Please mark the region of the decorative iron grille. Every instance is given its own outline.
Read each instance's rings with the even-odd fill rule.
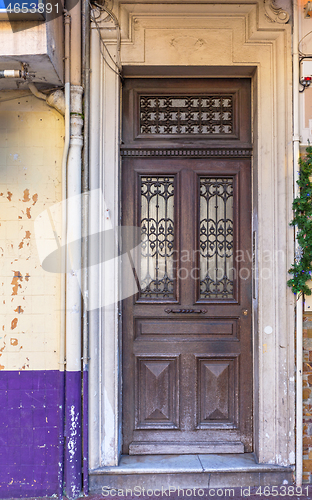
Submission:
[[[233,133],[233,96],[229,95],[213,95],[209,96],[140,96],[140,133],[152,135],[159,134],[168,134],[172,135],[189,134],[227,135]]]
[[[140,296],[144,298],[159,299],[174,298],[174,272],[173,263],[174,241],[174,177],[160,176],[141,176],[141,230],[142,232],[140,282],[141,291]]]
[[[233,255],[233,178],[222,178],[200,177],[200,211],[199,234],[200,258],[200,299],[229,299],[234,298],[233,290],[234,280]]]

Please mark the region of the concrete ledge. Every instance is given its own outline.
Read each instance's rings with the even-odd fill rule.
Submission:
[[[119,465],[115,467],[104,467],[90,471],[90,492],[101,492],[103,487],[109,488],[130,489],[137,487],[154,489],[185,488],[204,488],[277,485],[293,484],[293,466],[287,467],[269,464],[258,464],[253,454],[232,454],[216,455],[173,455],[143,456],[122,456]]]

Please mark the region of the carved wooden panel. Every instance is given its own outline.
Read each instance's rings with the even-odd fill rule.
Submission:
[[[176,429],[179,425],[179,375],[178,356],[174,357],[137,357],[136,362],[137,379],[136,382],[136,398],[137,402],[136,429],[149,428],[160,429],[165,428]]]
[[[233,319],[221,318],[198,319],[190,323],[190,319],[182,320],[180,319],[168,320],[152,318],[150,319],[140,319],[136,320],[135,333],[135,338],[145,338],[157,336],[157,338],[161,338],[162,341],[171,340],[173,336],[179,336],[182,340],[187,342],[191,339],[204,337],[208,335],[210,339],[222,339],[226,340],[231,339],[238,339],[238,327],[237,320]]]
[[[185,156],[180,147],[192,150],[191,155],[195,155],[194,149],[207,149],[219,147],[224,148],[251,147],[250,106],[250,85],[248,79],[196,79],[190,78],[176,79],[172,78],[148,79],[126,78],[123,87],[123,107],[124,115],[122,136],[123,140],[122,149],[135,148],[141,157],[140,149],[153,149],[153,155],[161,155],[163,150],[179,149],[178,155]],[[157,154],[155,150],[155,144],[159,145]],[[171,155],[170,151],[165,155]],[[204,154],[210,156],[209,152]]]
[[[197,397],[198,427],[201,428],[213,427],[214,428],[219,426],[232,428],[237,426],[237,421],[236,414],[238,406],[238,357],[234,358],[225,358],[215,357],[213,358],[201,358],[197,359],[197,386],[198,390]]]
[[[166,148],[158,149],[150,147],[137,149],[133,148],[125,148],[121,147],[121,157],[143,158],[141,157],[150,158],[178,157],[187,158],[248,158],[252,157],[252,148],[241,148],[237,149],[231,148],[223,148],[223,149],[211,147],[201,148],[191,148],[186,145],[181,148],[170,149]]]

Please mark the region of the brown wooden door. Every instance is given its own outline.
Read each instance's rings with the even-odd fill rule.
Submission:
[[[206,453],[238,453],[252,451],[252,391],[251,294],[251,184],[250,159],[241,158],[237,149],[224,148],[220,158],[200,158],[211,154],[198,149],[196,138],[185,154],[177,141],[165,152],[164,145],[171,140],[163,131],[170,135],[169,122],[167,118],[167,129],[161,129],[160,119],[166,115],[155,108],[164,102],[175,124],[179,118],[177,138],[172,140],[187,142],[187,132],[183,125],[183,111],[177,110],[177,105],[190,106],[179,90],[179,100],[163,101],[152,96],[153,109],[148,115],[140,109],[137,116],[145,123],[138,126],[139,145],[131,143],[132,151],[124,149],[122,175],[123,225],[141,227],[143,239],[139,255],[132,255],[133,269],[124,272],[123,280],[129,281],[133,271],[140,291],[123,301],[123,453],[137,454]],[[190,115],[197,124],[201,119],[200,113],[209,120],[208,89],[202,98],[192,102],[194,108],[206,102],[208,111]],[[217,129],[230,135],[237,124],[233,123]],[[224,115],[226,119],[235,114],[239,123],[241,106]],[[149,130],[154,130],[161,138],[145,138]],[[230,140],[241,140],[243,132],[238,131]],[[203,119],[201,125],[206,137],[212,129],[204,129]],[[207,144],[211,139],[220,141],[220,137],[206,138]],[[135,113],[135,99],[125,100],[131,102]],[[145,95],[139,99],[144,104]],[[174,111],[169,110],[173,102]]]

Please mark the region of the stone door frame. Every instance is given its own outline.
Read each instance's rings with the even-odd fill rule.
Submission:
[[[254,434],[255,452],[260,463],[291,465],[295,460],[294,425],[295,421],[294,348],[294,296],[286,286],[287,272],[293,258],[293,230],[289,227],[293,192],[291,26],[286,23],[289,15],[268,1],[214,4],[189,2],[166,5],[156,2],[147,5],[133,1],[122,0],[115,3],[115,11],[121,27],[121,60],[125,74],[136,76],[161,76],[165,66],[167,76],[189,76],[191,66],[193,77],[250,77],[252,85],[253,161],[253,201],[254,287],[253,298]],[[122,437],[121,422],[120,331],[121,319],[118,303],[119,263],[117,259],[108,266],[94,266],[89,269],[89,298],[100,297],[103,303],[114,302],[89,312],[90,340],[89,435],[89,466],[91,470],[108,465],[118,465]],[[100,189],[104,196],[97,202],[91,198],[89,213],[90,233],[99,232],[120,223],[120,109],[121,87],[119,77],[103,62],[98,31],[93,24],[91,32],[91,71],[90,178],[90,190]],[[102,36],[112,54],[116,54],[116,32],[104,15],[102,23],[99,17]],[[100,255],[101,248],[91,249]]]

